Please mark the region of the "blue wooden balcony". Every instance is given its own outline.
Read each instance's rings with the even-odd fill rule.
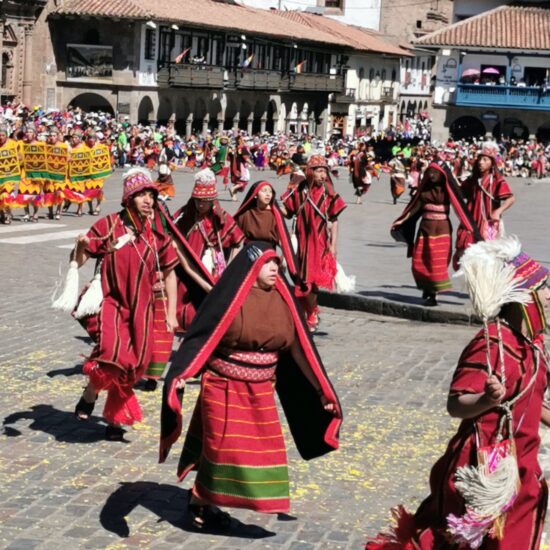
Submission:
[[[455,104],[459,106],[473,106],[499,108],[515,108],[535,110],[550,110],[550,90],[545,90],[541,87],[524,87],[518,86],[459,84],[457,87]]]

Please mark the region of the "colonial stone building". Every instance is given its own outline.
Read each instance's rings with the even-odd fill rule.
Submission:
[[[12,100],[22,100],[26,103],[31,103],[33,98],[33,88],[39,83],[35,71],[39,65],[35,63],[37,54],[41,49],[42,36],[36,32],[37,22],[44,19],[44,12],[48,0],[4,0],[0,7],[1,73],[0,94],[3,101]],[[47,71],[48,67],[40,67],[43,71]]]
[[[505,5],[456,23],[419,39],[416,43],[423,48],[432,49],[437,56],[437,75],[434,97],[433,122],[433,137],[444,141],[449,135],[456,138],[490,135],[524,138],[537,136],[545,140],[550,139],[550,8],[511,6]]]
[[[17,56],[6,51],[14,25],[5,24],[5,59],[22,59],[21,63],[6,63],[6,87],[3,97],[54,109],[73,105],[88,110],[103,110],[132,121],[173,120],[179,132],[185,134],[216,129],[240,128],[252,132],[275,131],[302,131],[328,135],[334,122],[330,109],[354,87],[345,82],[349,71],[350,79],[358,69],[350,60],[355,53],[367,56],[362,66],[363,80],[371,73],[368,102],[373,108],[349,111],[349,99],[343,102],[346,128],[375,119],[377,124],[391,122],[396,113],[399,57],[407,52],[355,28],[319,15],[302,16],[274,10],[260,10],[219,0],[174,0],[169,3],[156,0],[55,0],[36,2],[18,2],[18,24]],[[8,74],[9,68],[22,74]]]
[[[432,79],[434,72],[435,56],[425,50],[411,46],[419,38],[446,26],[452,20],[453,6],[453,0],[429,0],[425,2],[403,2],[403,0],[381,0],[380,25],[380,31],[383,35],[399,44],[409,46],[415,55],[411,58],[403,57],[400,70],[399,107],[399,116],[410,116],[431,110],[433,86]]]

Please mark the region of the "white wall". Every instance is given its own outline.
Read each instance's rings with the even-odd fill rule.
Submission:
[[[432,72],[431,60],[432,56],[428,55],[418,55],[413,58],[402,58],[400,72],[400,94],[405,95],[421,95],[430,96],[430,87]]]
[[[378,30],[380,26],[380,20],[381,0],[345,0],[344,13],[342,16],[330,15],[329,16],[341,22],[352,25]]]
[[[345,23],[377,30],[379,29],[380,19],[381,0],[344,0],[344,15],[328,15],[341,22]],[[304,11],[310,8],[317,8],[321,14],[322,8],[318,8],[318,3],[317,0],[239,0],[242,4],[261,9],[277,8],[276,9],[300,10]]]
[[[140,57],[138,77],[138,81],[139,85],[152,86],[156,85],[157,68],[156,64],[156,60],[158,56],[159,38],[159,28],[154,29],[156,39],[155,40],[155,48],[153,60],[145,60],[145,36],[146,24],[141,24],[140,43]]]
[[[507,0],[454,0],[453,17],[453,21],[456,21],[465,17],[470,17],[509,3]]]

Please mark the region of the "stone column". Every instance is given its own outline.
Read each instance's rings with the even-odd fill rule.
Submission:
[[[254,115],[252,113],[248,116],[247,123],[247,130],[249,137],[251,134],[252,136]]]
[[[261,117],[260,122],[260,133],[262,133],[262,134],[266,132],[267,114],[265,114]]]
[[[186,136],[187,138],[191,136],[192,132],[193,116],[193,114],[191,113],[187,116],[186,121]]]
[[[240,115],[240,113],[236,113],[236,114],[233,118],[233,122],[232,129],[235,131],[239,129]]]
[[[217,126],[218,130],[220,133],[223,132],[224,128],[224,118],[218,118],[217,121]]]
[[[24,104],[30,106],[31,102],[32,82],[32,26],[25,26],[24,31],[25,40],[24,45],[24,66],[23,71],[22,94],[22,100]]]

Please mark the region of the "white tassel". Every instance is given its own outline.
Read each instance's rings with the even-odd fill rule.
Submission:
[[[76,261],[71,261],[65,278],[63,290],[60,296],[56,299],[52,298],[52,307],[55,309],[70,313],[73,311],[77,304],[79,292],[79,282],[78,265]]]
[[[516,498],[520,481],[517,462],[515,455],[511,454],[502,458],[494,471],[490,474],[486,466],[480,466],[476,467],[466,466],[458,468],[456,473],[455,486],[465,499],[466,506],[482,518],[491,518],[495,519],[508,509]]]
[[[337,272],[335,278],[335,285],[337,293],[351,293],[355,291],[356,283],[356,277],[352,275],[348,276],[345,273],[341,265],[337,262]]]
[[[297,237],[295,233],[292,233],[290,238],[291,244],[292,247],[295,254],[298,252],[298,241]]]
[[[447,517],[448,530],[457,543],[475,549],[481,546],[486,535],[490,533],[493,538],[501,539],[503,535],[503,522],[499,525],[498,520],[508,511],[515,501],[519,492],[520,482],[518,467],[516,459],[512,453],[502,458],[494,470],[490,473],[486,463],[477,467],[465,466],[457,469],[455,480],[455,486],[464,499],[467,512],[460,517],[450,513]]]
[[[214,268],[214,264],[212,251],[210,247],[207,247],[201,259],[201,260],[207,271],[211,274],[213,273]]]
[[[103,299],[103,295],[101,283],[101,273],[97,272],[87,289],[82,296],[77,309],[74,315],[75,319],[80,319],[90,315],[93,315],[99,312]]]

